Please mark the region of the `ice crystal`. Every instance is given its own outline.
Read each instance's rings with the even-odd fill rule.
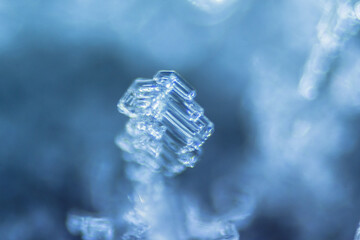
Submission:
[[[125,167],[126,177],[132,182],[133,192],[129,197],[132,207],[125,212],[114,214],[122,217],[118,224],[106,218],[96,218],[89,216],[84,217],[72,214],[69,217],[67,223],[69,231],[73,234],[81,234],[84,240],[109,240],[113,238],[114,228],[122,228],[120,235],[123,240],[150,239],[188,239],[194,237],[204,239],[238,239],[238,233],[234,224],[227,218],[219,218],[212,216],[201,222],[193,218],[189,212],[178,210],[193,205],[191,201],[182,201],[182,196],[174,191],[169,182],[164,176],[172,176],[181,172],[187,167],[193,167],[198,160],[202,146],[214,130],[214,125],[204,114],[204,110],[194,99],[196,92],[180,75],[173,71],[160,71],[151,79],[136,79],[120,100],[118,106],[118,110],[131,118],[126,125],[124,133],[117,137],[116,142],[125,154],[125,158],[128,162]],[[184,219],[195,224],[189,225],[183,222]]]
[[[201,152],[201,147],[214,130],[214,125],[204,114],[204,110],[194,99],[196,93],[193,87],[188,84],[179,74],[174,71],[160,71],[151,79],[136,79],[119,102],[118,107],[119,111],[130,117],[126,127],[126,132],[117,138],[117,143],[121,149],[129,154],[126,159],[149,167],[154,170],[163,170],[166,174],[171,175],[182,172],[187,167],[193,167],[197,161]]]
[[[151,79],[136,79],[118,103],[119,111],[130,117],[124,134],[120,135],[117,140],[117,144],[125,151],[127,160],[131,162],[127,165],[126,172],[128,177],[133,183],[134,192],[130,198],[134,207],[123,216],[128,225],[126,233],[122,236],[122,240],[139,239],[238,239],[239,235],[235,225],[229,217],[208,216],[201,220],[199,208],[194,206],[194,201],[188,199],[182,201],[182,196],[176,193],[168,184],[169,179],[164,179],[163,175],[167,176],[176,174],[182,171],[187,167],[193,167],[197,161],[203,144],[214,131],[214,125],[204,114],[204,110],[194,99],[196,92],[180,75],[173,71],[160,71]],[[184,211],[178,209],[190,209]]]

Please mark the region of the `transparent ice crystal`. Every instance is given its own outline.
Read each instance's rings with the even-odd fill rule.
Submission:
[[[131,207],[123,212],[114,213],[119,222],[105,218],[83,217],[75,214],[70,215],[67,222],[69,231],[73,234],[81,234],[84,240],[109,240],[113,238],[125,240],[163,240],[172,239],[176,240],[187,239],[238,239],[238,232],[231,219],[224,219],[212,216],[204,219],[192,215],[183,209],[192,205],[191,201],[182,201],[182,197],[177,190],[172,188],[171,179],[163,176],[172,176],[181,172],[188,167],[193,167],[200,155],[202,145],[214,131],[214,125],[204,114],[204,110],[194,99],[196,92],[180,75],[173,71],[160,71],[151,79],[136,79],[120,100],[118,106],[119,111],[130,117],[123,134],[117,136],[116,143],[125,153],[125,158],[128,162],[125,166],[126,177],[130,180],[133,191],[128,195]],[[112,236],[115,231],[118,236]]]
[[[140,164],[145,165],[156,171],[163,171],[165,174],[172,175],[182,172],[186,167],[193,167],[197,161],[201,152],[201,147],[214,130],[214,125],[204,114],[204,110],[194,99],[196,93],[193,87],[188,84],[179,74],[174,71],[160,71],[151,79],[144,79],[140,78],[135,80],[121,99],[118,104],[118,110],[130,118],[126,126],[126,131],[117,138],[116,142],[121,149],[128,153],[126,160],[136,162]]]

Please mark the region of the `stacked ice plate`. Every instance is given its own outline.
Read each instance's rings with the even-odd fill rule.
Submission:
[[[201,146],[214,131],[214,125],[204,114],[204,110],[194,99],[196,92],[179,74],[174,71],[160,71],[151,79],[144,79],[140,78],[135,80],[121,99],[118,104],[118,110],[122,113],[130,117],[126,127],[126,131],[117,137],[116,141],[119,147],[126,152],[125,158],[129,161],[136,162],[142,165],[146,165],[155,171],[162,171],[166,175],[172,175],[180,173],[187,167],[193,167],[198,160],[201,150]]]

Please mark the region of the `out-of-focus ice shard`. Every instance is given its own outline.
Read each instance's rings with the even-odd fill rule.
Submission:
[[[124,133],[117,137],[116,141],[119,147],[127,153],[126,160],[136,162],[142,165],[145,165],[156,171],[162,171],[167,175],[173,175],[181,172],[187,167],[193,167],[197,161],[201,152],[201,147],[214,130],[214,125],[204,114],[204,110],[194,99],[196,93],[193,87],[188,84],[179,74],[174,71],[160,71],[151,79],[136,79],[118,103],[118,110],[126,115],[130,117]]]
[[[333,61],[337,56],[345,42],[353,35],[357,33],[360,27],[360,1],[356,0],[344,0],[340,1],[328,1],[326,7],[325,5],[323,15],[317,27],[318,33],[318,40],[313,47],[304,69],[298,88],[299,92],[305,99],[312,100],[317,97],[319,89],[325,81],[331,68]]]

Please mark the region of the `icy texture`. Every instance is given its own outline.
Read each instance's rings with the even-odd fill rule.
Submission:
[[[353,1],[343,1],[335,2],[329,1],[325,7],[323,15],[318,25],[318,42],[314,45],[312,49],[299,84],[299,93],[305,98],[311,100],[317,97],[319,89],[322,85],[327,77],[329,71],[339,51],[349,37],[355,34],[359,29],[360,22],[359,13],[359,2]]]
[[[151,79],[136,79],[119,102],[118,107],[119,111],[130,117],[126,127],[126,132],[117,138],[117,143],[121,149],[128,153],[127,160],[136,162],[149,167],[154,170],[162,170],[170,175],[176,174],[181,172],[187,167],[193,167],[198,160],[201,151],[201,147],[214,130],[214,125],[204,114],[204,110],[194,99],[196,92],[181,76],[174,71],[160,71]]]
[[[70,233],[77,235],[82,235],[82,240],[113,240],[113,228],[111,223],[109,219],[104,218],[100,218],[88,216],[84,216],[72,214],[69,214],[67,221],[67,227]]]

